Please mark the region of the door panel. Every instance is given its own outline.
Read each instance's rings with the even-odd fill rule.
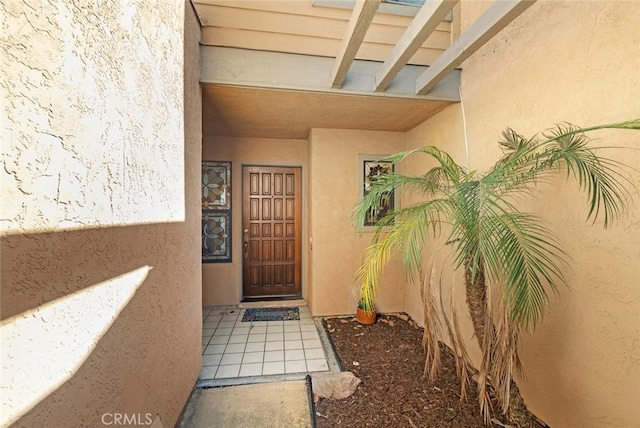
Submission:
[[[301,292],[301,243],[302,217],[301,168],[249,166],[243,166],[243,297],[280,296],[299,296]]]

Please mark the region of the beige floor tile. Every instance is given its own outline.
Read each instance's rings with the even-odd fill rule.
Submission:
[[[306,340],[313,339],[319,339],[319,336],[317,331],[306,331],[301,333],[302,339],[308,339]]]
[[[269,351],[284,350],[284,343],[281,339],[280,341],[266,342],[265,345],[265,351]]]
[[[325,359],[310,359],[306,360],[307,368],[308,372],[321,371],[326,371],[329,369],[327,363]]]
[[[246,335],[231,335],[228,343],[230,344],[245,343],[246,343],[248,339],[248,335],[244,334]]]
[[[213,336],[210,342],[210,344],[218,345],[222,345],[222,344],[226,345],[228,342],[230,336]]]
[[[242,361],[243,364],[250,363],[261,363],[263,362],[264,352],[245,352]]]
[[[311,339],[309,340],[303,340],[303,344],[305,349],[318,348],[322,348],[322,345],[320,340],[318,339]]]
[[[311,349],[305,349],[304,354],[305,352],[305,357],[307,360],[314,359],[325,359],[325,355],[323,349],[321,348],[313,348]]]
[[[284,338],[284,334],[282,333],[267,333],[266,337],[266,341],[268,342],[277,341],[282,341]]]
[[[299,360],[303,360],[305,359],[305,355],[303,350],[299,349],[294,349],[296,350],[285,350],[285,361]]]
[[[225,350],[225,354],[228,353],[243,353],[245,349],[246,345],[247,344],[242,343],[240,344],[228,344]]]
[[[232,333],[233,329],[231,328],[222,328],[218,327],[215,332],[214,334],[214,338],[216,336],[230,336]]]
[[[217,366],[219,365],[222,358],[222,354],[213,354],[209,355],[204,355],[202,358],[202,365],[203,367],[210,366]]]
[[[284,351],[282,350],[277,350],[275,351],[266,351],[264,354],[264,362],[284,361]]]
[[[300,332],[300,326],[298,322],[297,322],[294,324],[284,325],[284,333],[295,332]]]
[[[225,353],[222,357],[220,364],[221,365],[229,365],[240,364],[242,361],[244,354],[242,353],[237,353],[233,354]]]
[[[223,354],[225,350],[226,346],[226,344],[215,344],[211,345],[211,344],[205,349],[204,354]]]
[[[262,333],[263,334],[258,333],[256,334],[249,334],[247,342],[249,343],[260,342],[265,342],[266,340],[266,334]]]
[[[258,334],[262,333],[266,334],[267,330],[267,326],[252,326],[249,333],[250,335],[253,334]]]
[[[290,373],[297,373],[306,372],[307,370],[306,364],[304,360],[300,360],[296,361],[285,361],[285,371],[287,374]]]
[[[284,333],[284,340],[287,341],[294,340],[298,340],[302,339],[301,334],[300,332],[286,332],[288,333]]]
[[[284,341],[284,346],[285,350],[302,349],[303,349],[303,342],[300,340],[291,340],[287,341]]]
[[[269,375],[284,374],[285,372],[284,361],[279,361],[275,362],[267,362],[263,363],[263,367],[262,374],[265,375]]]
[[[240,368],[240,364],[235,364],[232,365],[219,366],[215,376],[215,379],[225,378],[229,378],[238,377]]]
[[[264,351],[265,346],[265,342],[255,342],[253,343],[247,343],[246,347],[245,348],[245,352],[260,352]]]
[[[200,372],[199,379],[213,379],[215,376],[218,366],[209,366],[207,367],[203,367]]]
[[[262,373],[262,363],[249,363],[247,364],[242,364],[240,370],[239,375],[240,377],[255,376],[260,376]]]

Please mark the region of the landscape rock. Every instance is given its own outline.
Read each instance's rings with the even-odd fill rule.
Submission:
[[[342,399],[351,396],[356,390],[361,382],[362,381],[351,372],[318,372],[316,373],[311,373],[313,394],[323,398],[331,398]]]

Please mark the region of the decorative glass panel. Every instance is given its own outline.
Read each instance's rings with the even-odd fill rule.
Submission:
[[[364,160],[363,165],[363,183],[364,187],[363,192],[363,196],[365,196],[369,193],[372,183],[381,176],[393,172],[393,166],[391,162],[386,161],[368,160]],[[390,211],[394,208],[394,196],[393,192],[389,192],[381,197],[377,206],[371,208],[367,213],[364,220],[364,226],[374,226]]]
[[[202,210],[213,209],[231,209],[231,162],[225,161],[202,161]]]
[[[203,262],[231,262],[232,253],[231,250],[231,237],[232,233],[231,222],[231,211],[204,211],[202,214],[202,256]]]
[[[230,161],[202,161],[202,262],[231,262],[232,258],[232,237],[231,220],[232,216],[231,205],[232,196],[231,189],[231,182],[232,166]]]

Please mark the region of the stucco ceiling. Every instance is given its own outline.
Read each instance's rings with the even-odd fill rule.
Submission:
[[[391,131],[408,131],[452,103],[445,101],[364,96],[271,89],[242,87],[213,84],[203,84],[203,131],[205,135],[275,138],[306,138],[311,128],[361,129]]]

